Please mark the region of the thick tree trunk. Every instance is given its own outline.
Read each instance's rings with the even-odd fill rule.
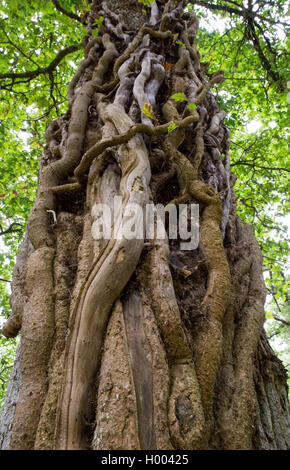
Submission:
[[[12,313],[3,329],[5,337],[15,336],[21,328],[21,349],[11,379],[2,416],[0,440],[4,449],[286,449],[289,442],[289,416],[285,371],[269,346],[263,330],[265,290],[263,281],[261,255],[251,229],[237,218],[229,158],[229,132],[223,122],[226,113],[219,110],[210,88],[223,80],[223,73],[217,72],[206,81],[202,75],[195,40],[198,24],[194,13],[183,13],[183,3],[156,1],[147,10],[137,1],[109,0],[105,3],[93,2],[88,31],[99,14],[105,17],[99,36],[87,39],[84,58],[68,89],[69,111],[50,125],[46,132],[47,148],[41,163],[37,200],[29,218],[26,237],[17,260],[12,291]],[[196,250],[182,251],[178,240],[112,238],[95,240],[92,235],[95,203],[106,203],[111,208],[114,196],[120,196],[122,201],[116,216],[116,228],[120,228],[125,220],[124,210],[127,203],[136,203],[144,209],[147,203],[195,203],[200,205],[200,245]],[[158,119],[157,124],[141,111],[145,103],[149,103]],[[170,97],[176,93],[184,93],[195,108],[187,108],[188,102],[177,102]],[[171,122],[176,124],[175,130],[167,129]]]

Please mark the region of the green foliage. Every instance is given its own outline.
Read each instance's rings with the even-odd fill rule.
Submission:
[[[188,100],[188,99],[184,93],[180,92],[173,94],[171,97],[174,101],[179,102],[189,101]]]
[[[101,16],[93,23],[94,30],[93,28],[92,34],[93,36],[97,36],[99,31],[99,29],[104,20],[104,18],[105,17]]]
[[[15,340],[6,341],[3,337],[0,336],[0,409],[1,409],[5,396],[5,394],[10,375],[13,364],[15,352],[17,344]]]
[[[288,385],[290,390],[290,320],[290,305],[289,290],[288,292],[287,299],[282,307],[281,307],[273,301],[269,303],[268,308],[268,312],[267,319],[265,325],[266,330],[268,338],[270,338],[271,344],[273,349],[283,362],[288,372]]]
[[[157,121],[157,119],[155,115],[154,114],[152,107],[150,103],[145,103],[141,111],[145,115],[149,118],[153,120]]]
[[[145,6],[150,7],[151,3],[155,2],[153,1],[155,0],[138,0],[138,3],[140,3],[144,5]]]
[[[179,127],[176,123],[172,122],[168,127],[168,133],[172,132],[173,131],[177,128]]]

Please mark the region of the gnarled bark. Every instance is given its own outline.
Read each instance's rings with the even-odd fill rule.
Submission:
[[[68,89],[69,111],[50,125],[46,133],[47,147],[41,163],[37,200],[28,221],[27,236],[16,263],[11,301],[12,313],[2,331],[6,337],[15,336],[21,327],[20,362],[16,361],[1,419],[1,444],[5,449],[286,449],[289,418],[284,369],[270,349],[263,331],[265,290],[263,282],[261,254],[250,228],[236,216],[229,156],[229,132],[224,123],[225,113],[218,108],[211,88],[224,80],[221,70],[206,79],[201,74],[199,56],[195,41],[198,25],[196,14],[183,12],[184,2],[156,1],[146,11],[140,3],[123,0],[102,2],[94,1],[87,21],[88,35],[84,58]],[[147,203],[200,204],[200,245],[196,250],[182,251],[178,240],[140,237],[129,239],[123,237],[95,240],[92,235],[95,219],[94,204],[104,203],[112,208],[114,196],[120,196],[121,203],[115,215],[115,231],[120,231],[127,218],[125,210],[127,203],[138,203],[144,215]],[[105,17],[98,37],[91,36],[92,25],[100,13]],[[177,92],[185,94],[194,108],[170,98]],[[144,104],[150,105],[158,122],[142,112]]]

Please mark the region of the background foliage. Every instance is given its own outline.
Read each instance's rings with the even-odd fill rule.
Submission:
[[[287,261],[289,250],[287,223],[289,216],[288,186],[290,168],[287,159],[289,131],[287,109],[287,69],[289,40],[286,35],[286,2],[282,0],[267,1],[263,0],[214,0],[188,2],[188,8],[194,8],[200,19],[200,28],[197,39],[204,73],[209,75],[220,68],[224,70],[226,79],[216,92],[220,107],[227,112],[227,123],[232,135],[231,154],[232,170],[237,177],[236,190],[238,212],[242,219],[252,225],[263,253],[265,278],[268,291],[266,328],[273,346],[289,369],[289,346],[290,304],[287,294],[289,287],[289,267]],[[81,41],[86,33],[85,16],[91,6],[84,0],[31,0],[24,2],[17,0],[0,0],[0,137],[1,145],[0,168],[0,323],[9,313],[9,284],[15,259],[28,215],[35,198],[38,164],[45,144],[43,134],[49,122],[66,110],[66,87],[82,57]],[[0,407],[13,360],[16,342],[8,341],[0,336]]]

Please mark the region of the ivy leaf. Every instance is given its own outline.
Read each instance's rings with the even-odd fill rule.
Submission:
[[[150,4],[154,2],[156,0],[138,0],[138,3],[140,3],[144,5],[145,6],[150,7]]]
[[[104,20],[104,18],[105,17],[101,16],[95,20],[93,24],[93,26],[100,27],[100,26]]]
[[[179,127],[175,122],[171,122],[169,126],[168,127],[168,133],[172,132],[173,131],[177,128]]]
[[[172,34],[173,38],[173,42],[176,42],[178,38],[179,34],[177,32],[176,34]]]
[[[171,70],[171,68],[175,65],[172,63],[166,62],[164,66],[165,66],[165,70],[167,71]]]
[[[181,102],[188,101],[188,99],[185,95],[184,93],[180,92],[178,93],[176,93],[171,96],[172,99],[177,102]]]
[[[185,42],[184,44],[181,40],[177,40],[176,43],[177,44],[185,47]]]
[[[104,18],[105,17],[101,16],[95,20],[93,24],[93,27],[95,27],[92,32],[92,36],[97,36],[99,32],[99,29],[104,19]]]
[[[187,105],[187,107],[189,110],[193,110],[196,109],[196,104],[194,103],[190,103],[192,104]]]
[[[141,111],[142,111],[143,115],[144,114],[149,118],[153,120],[157,121],[157,119],[155,115],[154,114],[152,107],[150,103],[145,103]]]

